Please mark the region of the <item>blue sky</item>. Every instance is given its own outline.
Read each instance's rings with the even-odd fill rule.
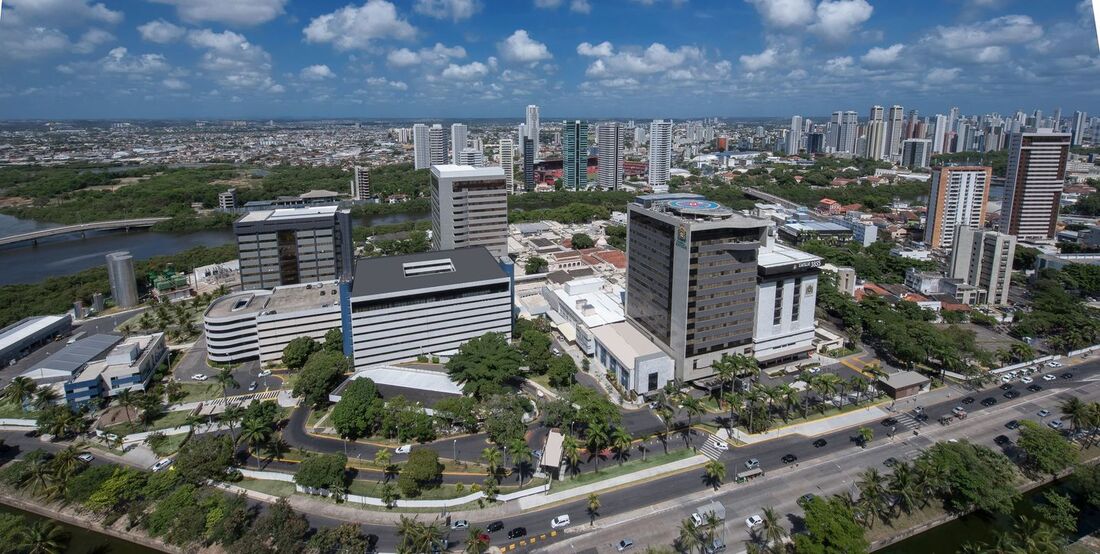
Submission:
[[[1100,59],[1088,0],[350,0],[4,0],[0,29],[0,118],[24,118],[521,117],[525,104],[540,104],[544,118],[759,116],[817,115],[848,108],[864,114],[870,104],[899,104],[930,115],[959,105],[964,113],[1043,109],[1100,111]]]

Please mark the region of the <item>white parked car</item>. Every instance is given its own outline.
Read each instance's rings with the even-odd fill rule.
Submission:
[[[1064,367],[1062,366],[1064,365],[1059,362],[1055,361],[1050,361],[1046,363],[1046,366],[1052,368],[1059,368]]]
[[[749,529],[754,529],[759,526],[763,524],[763,520],[761,516],[757,515],[753,515],[748,517],[745,521],[746,525]]]
[[[1039,417],[1044,418],[1051,414],[1048,410],[1044,409],[1041,409],[1037,414]]]
[[[85,452],[78,455],[77,458],[80,462],[88,463],[92,462],[95,458],[92,454]]]
[[[200,373],[192,375],[192,379],[198,381],[205,381],[209,378],[204,374]]]
[[[271,375],[272,371],[270,369],[261,370],[258,374],[259,377],[266,377]]]
[[[1021,376],[1020,382],[1026,384],[1030,384],[1034,381],[1031,377],[1027,376],[1023,376],[1022,378]]]
[[[556,529],[561,528],[569,526],[572,523],[568,514],[563,514],[556,517],[551,520],[551,528]]]
[[[716,449],[722,451],[728,451],[729,447],[728,443],[722,440],[716,438],[711,445]]]
[[[453,522],[451,528],[455,530],[465,529],[469,527],[468,521],[464,519],[460,519]]]
[[[1048,425],[1049,426],[1054,429],[1059,429],[1061,428],[1063,424],[1061,420],[1060,419],[1056,419],[1049,422]]]
[[[1001,380],[1004,384],[1009,382],[1013,379],[1012,375],[1008,374],[1001,376]]]
[[[809,368],[808,371],[811,374],[816,374],[821,372],[821,367],[819,366],[814,366],[816,367]]]
[[[408,444],[404,445],[402,445],[395,449],[395,453],[400,454],[407,454],[411,452],[411,448],[412,446]]]
[[[168,467],[173,463],[173,459],[169,458],[165,458],[156,462],[150,469],[154,472],[158,472]]]
[[[1046,374],[1041,378],[1045,381],[1053,381],[1057,379],[1057,377],[1053,374]]]

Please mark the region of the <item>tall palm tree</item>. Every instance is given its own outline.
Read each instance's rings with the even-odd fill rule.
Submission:
[[[52,489],[56,478],[53,468],[48,460],[42,457],[38,457],[33,460],[29,466],[23,480],[22,484],[33,496],[46,497]]]
[[[580,446],[576,438],[571,435],[566,435],[563,439],[563,453],[565,460],[569,467],[569,471],[574,475],[579,474],[580,458]]]
[[[821,402],[822,412],[824,412],[824,407],[829,400],[837,394],[840,378],[834,374],[828,373],[824,373],[816,377],[816,391],[821,397]]]
[[[36,410],[43,410],[50,407],[52,405],[60,398],[60,394],[55,389],[48,387],[39,387],[34,394],[32,405]]]
[[[232,372],[232,368],[222,368],[215,377],[215,381],[221,386],[223,394],[223,402],[227,397],[227,391],[228,387],[237,388],[241,385],[235,380]]]
[[[271,436],[272,429],[263,422],[255,419],[246,421],[242,427],[238,440],[245,443],[254,450],[257,447],[266,443]],[[259,468],[259,462],[260,456],[253,451],[253,455],[257,460],[257,468]]]
[[[512,455],[512,461],[517,471],[521,487],[523,485],[524,475],[530,468],[530,464],[533,460],[533,453],[525,441],[520,439],[513,442]]]
[[[693,423],[693,417],[707,413],[703,403],[698,399],[690,396],[686,396],[681,403],[682,408],[688,417],[688,423],[685,429],[685,435],[688,439],[688,446],[691,446],[692,441],[691,434],[691,430]]]
[[[416,519],[401,514],[397,527],[397,533],[400,538],[397,548],[399,553],[413,553],[427,551],[419,549],[422,534],[421,525]]]
[[[236,424],[241,422],[246,410],[237,403],[233,403],[227,406],[221,417],[221,420],[229,425],[231,433],[232,435],[235,431]]]
[[[716,490],[721,487],[726,475],[726,465],[717,460],[711,460],[706,463],[704,467],[704,480]]]
[[[476,527],[470,527],[467,532],[467,539],[465,545],[465,554],[483,554],[489,546],[484,532],[481,528],[474,526]]]
[[[859,507],[869,528],[873,528],[875,516],[884,512],[885,503],[886,479],[876,468],[867,468],[860,476],[857,486],[860,492]]]
[[[764,507],[762,510],[765,543],[774,554],[780,554],[785,552],[785,541],[788,535],[787,529],[782,526],[779,515],[773,507]]]
[[[759,385],[755,385],[745,393],[746,409],[749,415],[748,422],[748,429],[749,433],[753,433],[755,430],[753,423],[754,417],[756,410],[756,405],[762,401],[764,397]]]
[[[501,452],[495,447],[488,447],[482,450],[481,458],[485,461],[487,468],[487,472],[490,477],[494,477],[498,474],[502,458]]]
[[[71,445],[56,453],[50,464],[54,474],[58,481],[65,482],[75,473],[82,463],[77,457],[82,450],[76,445]]]
[[[1079,398],[1075,396],[1071,396],[1060,404],[1059,408],[1065,419],[1072,424],[1074,429],[1080,428],[1083,424],[1087,424],[1089,417],[1089,410],[1086,404]]]
[[[5,400],[12,404],[26,409],[28,401],[32,399],[37,388],[36,382],[28,377],[19,376],[13,378],[4,389],[3,396]]]
[[[663,432],[660,438],[664,449],[665,454],[669,453],[667,444],[673,423],[673,409],[663,404],[659,404],[655,411],[662,421],[664,428]]]
[[[586,432],[586,446],[589,456],[589,460],[594,460],[595,464],[594,470],[598,473],[598,466],[601,451],[608,446],[609,440],[608,434],[606,428],[599,422],[591,423]]]
[[[678,529],[678,536],[675,542],[679,550],[685,553],[689,553],[700,547],[701,543],[697,527],[691,519],[683,519]]]
[[[136,404],[135,396],[131,389],[126,389],[117,394],[115,398],[117,403],[124,411],[127,418],[128,423],[132,428],[132,418],[129,410]]]
[[[629,452],[633,442],[633,436],[628,432],[624,426],[618,425],[612,432],[610,439],[612,449],[621,466],[625,460],[629,457]]]
[[[1040,520],[1030,518],[1021,515],[1017,520],[1012,531],[1003,536],[1008,545],[998,545],[1005,551],[1032,554],[1057,554],[1063,551],[1063,540],[1054,528]]]
[[[17,535],[17,550],[29,554],[60,554],[65,551],[68,545],[69,536],[59,525],[49,520],[41,520],[28,527],[24,527]]]
[[[735,363],[728,354],[723,354],[719,361],[712,362],[712,369],[718,377],[721,384],[720,394],[724,395],[727,385],[732,386],[738,368]]]
[[[587,498],[587,502],[586,511],[590,518],[590,524],[594,525],[595,518],[598,517],[601,504],[599,496],[595,493],[590,493]]]
[[[887,491],[893,499],[892,510],[900,510],[910,515],[917,502],[919,493],[913,467],[908,462],[903,462],[896,465],[889,481]]]
[[[279,459],[290,451],[291,447],[289,443],[283,438],[281,433],[269,439],[264,448],[272,461]]]
[[[729,418],[727,422],[727,430],[732,430],[735,419],[735,410],[740,410],[744,399],[743,395],[740,393],[730,391],[723,396],[723,399],[726,403],[729,410]]]
[[[783,407],[784,413],[783,417],[785,422],[789,421],[789,413],[791,408],[798,404],[799,395],[797,390],[788,384],[785,383],[777,386],[778,399]]]

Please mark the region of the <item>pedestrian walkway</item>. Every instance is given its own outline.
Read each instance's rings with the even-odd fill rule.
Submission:
[[[726,444],[724,439],[715,436],[704,432],[705,439],[703,445],[697,450],[711,460],[719,460],[722,456],[725,450],[719,448],[716,444]]]
[[[743,443],[752,444],[790,435],[799,435],[811,437],[850,427],[856,426],[883,419],[890,414],[880,406],[868,406],[856,410],[816,420],[773,429],[757,434],[749,434],[735,428],[731,435],[727,435],[725,429],[719,430],[717,434],[721,438],[731,438]]]
[[[280,389],[267,391],[230,396],[225,398],[219,397],[211,399],[174,405],[169,408],[169,411],[192,411],[201,405],[208,408],[220,407],[227,402],[240,403],[246,403],[252,401],[279,400],[280,407],[284,405],[284,400],[280,398],[280,394],[286,392]],[[293,402],[289,405],[295,405],[297,402]]]
[[[681,471],[704,464],[709,460],[705,455],[698,455],[665,464],[567,489],[556,493],[524,497],[516,502],[521,510],[525,511],[560,502],[586,497],[591,493],[624,485],[638,484],[646,479],[653,478]]]

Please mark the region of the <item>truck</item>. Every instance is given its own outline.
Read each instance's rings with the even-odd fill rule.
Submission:
[[[713,513],[718,520],[724,520],[726,515],[724,506],[715,500],[698,507],[696,512],[691,514],[691,518],[696,527],[701,527],[707,522],[709,515]]]

